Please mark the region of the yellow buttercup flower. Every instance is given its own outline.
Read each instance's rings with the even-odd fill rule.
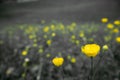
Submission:
[[[81,43],[79,42],[81,41],[77,40],[74,42],[78,45]]]
[[[36,37],[36,35],[32,34],[28,36],[30,38],[28,39],[32,39]]]
[[[56,33],[52,33],[51,36],[54,37],[56,36]]]
[[[109,29],[113,29],[114,27],[114,25],[110,23],[108,24],[107,25],[108,30]]]
[[[102,18],[101,21],[103,23],[107,23],[108,22],[108,18]]]
[[[103,45],[102,49],[103,47],[103,50],[108,50],[109,49],[108,45]]]
[[[120,29],[117,28],[113,29],[114,34],[115,33],[118,33],[120,31],[118,30]]]
[[[82,52],[87,56],[90,57],[94,57],[98,54],[100,50],[100,46],[96,44],[86,44],[86,45],[81,47]]]
[[[71,39],[75,39],[76,37],[77,36],[73,35],[72,34]]]
[[[44,52],[43,48],[41,48],[37,51],[40,53],[43,53]]]
[[[55,25],[53,23],[50,27],[52,31],[53,30],[54,32],[55,28]]]
[[[76,63],[76,58],[72,57],[71,59],[71,63]]]
[[[71,26],[75,27],[77,25],[74,21],[71,25]]]
[[[49,27],[47,26],[43,28],[44,33],[45,32],[48,32],[49,31]]]
[[[25,50],[23,50],[22,53],[23,56],[25,56],[29,53]]]
[[[56,57],[52,59],[52,63],[56,66],[59,67],[63,64],[64,60],[64,58],[60,57]]]
[[[60,24],[60,30],[64,30],[64,25],[62,24]]]
[[[46,43],[49,45],[51,45],[52,41],[51,40],[47,40]]]
[[[115,20],[114,23],[116,25],[120,25],[120,21],[119,20]]]
[[[71,58],[70,54],[69,56],[68,54],[67,59],[69,59],[70,61]]]
[[[116,42],[120,43],[120,37],[117,37],[116,40]]]
[[[52,55],[49,53],[47,53],[46,56],[48,58]]]
[[[84,32],[80,32],[79,35],[80,37],[84,37],[84,35],[85,37]]]

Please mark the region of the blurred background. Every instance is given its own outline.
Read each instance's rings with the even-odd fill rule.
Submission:
[[[81,52],[81,47],[86,44],[92,43],[96,43],[101,46],[101,50],[96,58],[94,58],[94,66],[95,70],[93,76],[96,78],[93,80],[120,80],[120,22],[120,0],[0,0],[0,80],[64,80],[89,80],[90,74],[92,70],[90,62],[93,62]],[[55,57],[61,57],[61,55],[64,59],[64,64],[59,68],[53,65],[52,59]]]
[[[107,17],[111,20],[119,19],[120,9],[120,1],[118,0],[0,0],[0,27],[1,27],[13,24],[34,23],[40,23],[41,20],[46,20],[44,21],[51,22],[53,20],[59,21],[65,23],[69,23],[73,21],[80,23],[83,22],[99,22],[101,17]]]

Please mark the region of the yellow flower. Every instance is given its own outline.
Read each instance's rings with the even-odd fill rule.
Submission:
[[[64,58],[60,57],[56,57],[52,59],[52,63],[56,66],[59,67],[63,64],[64,60]]]
[[[55,28],[55,25],[53,23],[50,27],[52,31],[53,30],[54,32]]]
[[[49,31],[49,27],[47,26],[43,28],[44,33],[45,32],[48,32]]]
[[[29,39],[32,39],[36,37],[36,35],[32,34],[30,36],[29,34]]]
[[[52,33],[51,36],[54,37],[56,36],[56,33]]]
[[[84,32],[80,32],[79,35],[80,37],[84,37]]]
[[[62,24],[60,24],[60,30],[64,30],[64,25]]]
[[[52,41],[51,40],[47,40],[46,43],[46,44],[51,45]]]
[[[81,43],[79,42],[81,41],[77,40],[74,42],[78,45]]]
[[[72,63],[75,63],[76,62],[76,58],[72,57],[71,60]]]
[[[74,21],[71,25],[71,26],[75,27],[77,25]]]
[[[76,37],[77,36],[73,35],[72,34],[71,39],[75,39]]]
[[[118,30],[120,29],[117,28],[113,29],[114,34],[115,33],[118,33],[120,31]]]
[[[69,56],[68,54],[67,59],[69,59],[70,61],[71,58],[70,54]]]
[[[108,50],[109,49],[108,45],[103,45],[102,49],[103,47],[103,50]]]
[[[100,50],[100,46],[96,44],[86,44],[86,45],[81,47],[82,52],[89,57],[94,57],[98,54]]]
[[[116,42],[120,43],[120,37],[117,37],[116,40]]]
[[[22,53],[23,56],[25,56],[29,53],[25,50],[23,50]]]
[[[34,42],[33,47],[37,47],[38,45],[39,44],[35,43]]]
[[[52,55],[49,53],[47,53],[46,56],[48,58]]]
[[[120,21],[119,20],[115,20],[114,23],[116,25],[120,25]]]
[[[37,51],[40,53],[43,53],[44,52],[43,48],[41,48]]]
[[[114,25],[110,23],[108,25],[107,23],[107,28],[112,29],[114,28]]]
[[[101,21],[103,23],[107,23],[108,22],[108,18],[102,18]]]

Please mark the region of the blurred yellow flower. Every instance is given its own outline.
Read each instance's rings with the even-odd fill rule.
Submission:
[[[53,23],[50,27],[52,31],[53,30],[54,32],[55,28],[55,25]]]
[[[68,54],[67,59],[69,59],[70,61],[71,58],[70,54],[69,56]]]
[[[39,44],[35,43],[34,42],[33,47],[37,47],[38,45]]]
[[[60,24],[60,30],[64,30],[64,25],[62,24]]]
[[[46,43],[46,44],[51,45],[52,41],[51,40],[47,40]]]
[[[40,53],[43,53],[44,52],[43,48],[41,48],[37,51]]]
[[[75,39],[76,37],[77,36],[73,35],[72,34],[71,39]]]
[[[48,32],[49,31],[49,27],[47,26],[43,28],[44,33],[45,32]]]
[[[24,55],[25,57],[28,53],[28,51],[24,50],[22,52],[23,57]]]
[[[64,60],[64,58],[60,57],[56,57],[52,59],[52,63],[56,66],[59,67],[63,64]]]
[[[79,35],[80,37],[84,37],[84,32],[80,32]]]
[[[103,45],[102,48],[104,50],[108,50],[109,49],[108,45]]]
[[[71,25],[71,26],[75,27],[77,25],[74,21]]]
[[[49,53],[47,53],[46,56],[48,58],[52,55]]]
[[[56,33],[52,33],[51,36],[54,37],[56,36]]]
[[[79,42],[81,41],[77,40],[74,42],[78,45],[81,43]]]
[[[120,20],[115,20],[114,23],[116,25],[120,25]]]
[[[72,63],[76,63],[76,58],[72,57],[71,60]]]
[[[108,18],[102,18],[101,21],[103,23],[107,23],[108,22]]]
[[[116,37],[116,42],[120,43],[120,37]]]
[[[120,29],[117,28],[113,29],[114,34],[115,33],[118,33],[120,31],[118,30]]]
[[[90,57],[94,57],[98,54],[100,50],[100,46],[96,44],[86,44],[86,45],[81,47],[82,52],[87,56]]]
[[[109,29],[113,29],[114,27],[114,25],[110,23],[108,24],[107,25],[108,30]]]
[[[30,38],[28,39],[32,39],[36,37],[36,35],[32,34],[28,36]]]

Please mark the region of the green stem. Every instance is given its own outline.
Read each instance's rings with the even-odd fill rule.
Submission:
[[[93,61],[93,57],[91,57],[91,73],[90,74],[91,80],[94,80],[93,74],[94,72],[94,66]]]
[[[61,66],[60,69],[60,73],[62,77],[60,78],[63,78],[59,80],[64,80],[64,76],[65,76],[63,68],[63,66]]]

